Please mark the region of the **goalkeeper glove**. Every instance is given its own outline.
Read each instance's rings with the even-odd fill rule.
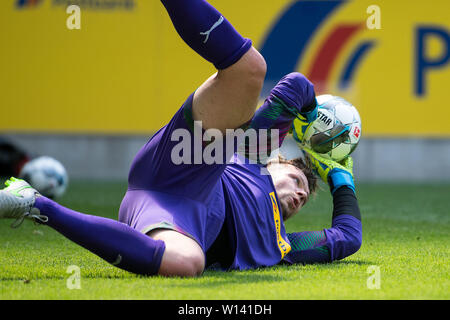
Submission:
[[[355,192],[355,186],[353,178],[353,160],[350,156],[339,162],[333,160],[327,159],[321,155],[307,148],[303,148],[303,151],[308,155],[312,165],[313,170],[320,176],[323,181],[328,183],[332,194],[339,188],[343,186],[347,186]]]
[[[319,105],[318,104],[316,99],[315,101],[313,109],[306,112],[301,112],[297,114],[297,118],[293,120],[292,128],[293,136],[296,141],[300,143],[303,143],[303,137],[306,131],[312,124],[317,118]]]

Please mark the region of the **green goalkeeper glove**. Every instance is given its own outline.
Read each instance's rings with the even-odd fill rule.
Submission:
[[[294,119],[292,126],[292,131],[294,139],[298,142],[301,143],[303,142],[303,138],[306,131],[312,124],[317,118],[319,106],[316,99],[312,110],[308,111],[309,112],[298,113],[296,119]]]
[[[312,165],[313,170],[320,176],[323,181],[328,183],[332,194],[339,188],[343,186],[347,186],[355,192],[355,186],[353,178],[353,160],[350,156],[339,162],[334,161],[326,158],[319,154],[307,148],[303,148],[303,151],[308,155]]]

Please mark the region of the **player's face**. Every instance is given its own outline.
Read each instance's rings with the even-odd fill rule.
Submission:
[[[310,193],[307,179],[305,175],[301,170],[294,166],[289,164],[273,164],[268,167],[268,169],[271,175],[280,204],[282,210],[283,220],[287,220],[301,209],[308,199]]]

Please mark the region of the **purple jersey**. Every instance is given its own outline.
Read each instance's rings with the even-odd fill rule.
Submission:
[[[227,166],[221,178],[225,197],[226,216],[228,227],[231,231],[233,248],[236,252],[231,269],[245,269],[257,267],[274,265],[281,261],[291,249],[286,235],[278,198],[270,175],[261,175],[261,166],[247,163],[236,153],[232,164]]]
[[[176,230],[196,240],[206,254],[224,231],[227,235],[228,248],[232,256],[228,265],[232,269],[248,269],[274,265],[280,262],[291,249],[285,230],[278,198],[270,175],[261,173],[263,165],[251,163],[237,153],[232,153],[229,160],[225,152],[221,164],[206,164],[195,159],[204,149],[206,145],[201,145],[199,151],[197,146],[192,110],[193,95],[191,95],[166,126],[159,130],[138,153],[133,162],[129,176],[129,188],[122,202],[119,214],[119,220],[144,233],[157,228],[167,228]],[[279,144],[281,144],[294,119],[303,108],[314,104],[315,96],[312,84],[300,73],[292,73],[283,77],[249,123],[244,127],[255,129],[279,129]],[[187,145],[192,152],[181,155],[186,161],[175,164],[172,157],[179,144],[178,133],[174,135],[175,129],[191,133]],[[256,146],[258,150],[271,151],[268,142],[263,140],[260,145]],[[246,148],[247,152],[255,148]]]
[[[192,103],[193,95],[191,95],[169,123],[157,132],[139,152],[133,162],[129,176],[129,188],[122,202],[118,219],[145,234],[156,228],[167,228],[175,230],[195,239],[206,253],[216,239],[225,222],[231,231],[234,256],[231,269],[247,269],[274,265],[281,261],[290,249],[283,223],[277,196],[270,175],[261,175],[261,165],[247,163],[236,154],[224,164],[174,164],[171,158],[172,149],[179,142],[172,139],[172,134],[175,129],[184,129],[192,131]],[[191,141],[193,151],[195,141]]]

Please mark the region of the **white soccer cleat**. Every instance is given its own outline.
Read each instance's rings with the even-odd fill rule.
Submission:
[[[32,188],[26,181],[12,177],[5,182],[6,188],[0,190],[0,218],[4,218],[17,219],[11,226],[11,227],[15,228],[21,225],[25,218],[32,219],[36,219],[42,222],[48,222],[48,216],[40,215],[40,211],[36,208],[34,208],[35,199],[40,196],[39,192]]]

